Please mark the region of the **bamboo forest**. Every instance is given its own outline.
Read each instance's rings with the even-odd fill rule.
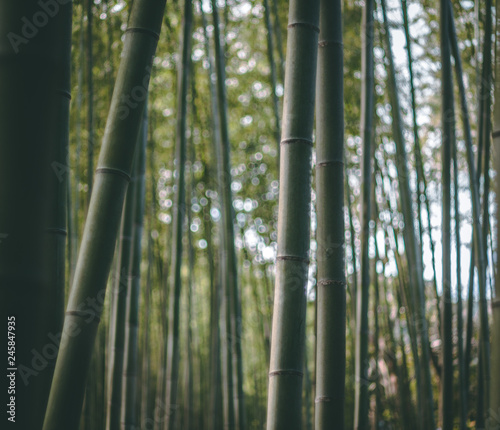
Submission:
[[[0,302],[5,376],[0,390],[4,411],[0,429],[47,430],[500,430],[500,277],[498,265],[500,173],[500,79],[500,0],[61,0],[0,0]]]

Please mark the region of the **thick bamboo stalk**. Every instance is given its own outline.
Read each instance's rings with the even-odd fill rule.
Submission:
[[[9,412],[3,419],[12,418],[16,422],[6,421],[5,427],[37,429],[41,427],[59,340],[64,304],[66,188],[69,170],[67,164],[68,115],[70,94],[69,67],[72,3],[56,4],[47,12],[35,1],[5,2],[0,3],[0,28],[3,35],[0,42],[0,198],[0,288],[1,316],[5,334],[6,375],[16,384],[14,393],[7,377],[0,399],[8,412],[16,410],[15,417]]]
[[[167,430],[173,430],[177,416],[178,405],[177,404],[180,350],[179,346],[180,328],[180,301],[182,281],[181,274],[183,243],[183,228],[185,221],[186,196],[185,185],[186,144],[187,102],[187,96],[189,84],[191,56],[191,44],[192,10],[191,0],[185,0],[184,5],[182,42],[181,40],[181,61],[178,68],[177,95],[178,99],[177,104],[176,147],[176,191],[174,201],[170,286],[169,329],[167,355],[167,408],[169,412]]]
[[[367,430],[369,426],[369,398],[368,387],[370,383],[368,376],[369,361],[368,352],[368,339],[369,335],[368,322],[369,293],[370,279],[369,244],[369,225],[371,214],[371,194],[373,123],[374,109],[374,60],[373,53],[374,27],[373,12],[375,3],[371,0],[367,0],[363,12],[363,20],[362,41],[363,45],[362,62],[362,80],[361,132],[363,140],[363,148],[362,219],[361,248],[361,283],[357,298],[356,323],[355,395],[354,430]]]
[[[319,1],[291,0],[289,10],[285,95],[282,127],[279,206],[278,223],[278,242],[275,291],[267,417],[267,430],[285,429],[290,430],[300,429],[305,327],[306,294],[309,260],[310,227],[311,170],[312,134],[314,113]]]
[[[62,338],[43,430],[69,429],[77,428],[82,406],[85,382],[102,307],[125,195],[130,177],[130,171],[146,98],[151,66],[160,31],[165,1],[149,2],[142,0],[134,0],[125,40],[123,53],[104,137],[93,191],[73,285],[68,304]]]
[[[346,355],[345,347],[346,303],[346,287],[344,245],[344,145],[343,80],[342,13],[340,1],[320,0],[320,32],[318,46],[318,64],[316,86],[316,122],[317,144],[316,162],[317,242],[317,311],[315,429],[344,429],[344,403]]]

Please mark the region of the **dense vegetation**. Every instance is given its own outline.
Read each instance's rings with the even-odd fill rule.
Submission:
[[[435,429],[500,429],[500,286],[497,276],[497,211],[495,202],[500,145],[500,92],[493,79],[498,69],[498,15],[492,1],[336,0],[189,1],[140,0],[0,1],[0,281],[3,322],[15,316],[15,362],[7,361],[9,368],[16,368],[15,423],[20,429],[171,429]],[[1,398],[11,402],[6,385]]]

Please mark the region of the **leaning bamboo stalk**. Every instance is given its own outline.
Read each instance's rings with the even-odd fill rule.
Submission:
[[[146,98],[151,66],[161,26],[165,1],[149,2],[143,0],[135,0],[133,6],[125,39],[123,53],[104,137],[92,196],[72,289],[67,309],[59,356],[57,362],[43,430],[69,429],[77,428],[83,400],[85,382],[102,307],[125,195],[130,177],[130,171]]]
[[[290,0],[289,15],[285,93],[282,128],[279,207],[278,220],[278,245],[276,265],[276,277],[269,382],[269,390],[267,416],[267,430],[287,429],[292,430],[301,428],[301,408],[305,326],[306,297],[305,290],[307,286],[309,259],[312,133],[313,129],[318,28],[319,1]]]

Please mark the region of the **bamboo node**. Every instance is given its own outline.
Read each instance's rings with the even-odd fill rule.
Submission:
[[[499,307],[500,307],[500,298],[496,298],[491,300],[491,306],[492,308]]]
[[[343,160],[331,160],[329,161],[319,162],[316,164],[316,168],[329,166],[332,165],[344,165],[344,164]]]
[[[311,139],[299,138],[287,138],[289,139],[284,139],[279,143],[282,144],[303,143],[304,143],[310,146],[313,146],[313,142]]]
[[[58,234],[58,235],[67,236],[67,232],[65,229],[57,228],[48,228],[45,230],[49,233]]]
[[[313,29],[315,32],[319,33],[320,31],[319,27],[311,23],[303,22],[294,22],[296,23],[291,23],[286,27],[290,29],[296,27],[304,27]]]
[[[96,169],[96,174],[101,173],[114,174],[120,176],[124,178],[130,183],[131,177],[127,172],[116,168],[112,168],[104,167],[105,168],[100,168]]]
[[[320,396],[315,399],[315,403],[327,402],[331,402],[332,400],[332,398],[328,396]]]
[[[270,372],[269,373],[269,377],[280,376],[292,376],[303,377],[303,372],[297,370],[289,369],[284,369],[282,370],[278,370]]]
[[[318,285],[322,285],[324,286],[329,285],[346,286],[346,282],[347,281],[343,280],[323,279],[318,281]]]
[[[147,34],[153,36],[158,42],[159,38],[159,34],[156,32],[146,28],[136,27],[130,27],[125,30],[125,33],[131,32]]]
[[[58,89],[57,88],[56,93],[70,100],[72,99],[71,93],[69,91],[62,89]]]
[[[94,311],[92,310],[87,312],[83,311],[66,311],[66,315],[79,317],[89,319],[89,315],[91,317],[91,321],[88,322],[94,322],[98,324],[100,321],[100,316]]]
[[[318,47],[334,46],[338,46],[343,47],[343,42],[334,40],[322,40],[318,42]]]
[[[498,130],[496,130],[492,132],[492,137],[495,138],[500,136],[500,129]]]
[[[309,258],[299,257],[300,256],[284,255],[282,256],[277,256],[276,259],[278,261],[296,261],[303,262],[309,264]]]

